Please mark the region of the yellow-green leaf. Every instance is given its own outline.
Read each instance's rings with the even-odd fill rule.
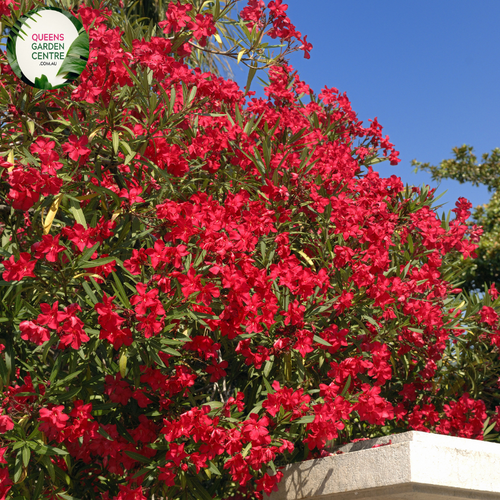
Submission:
[[[304,253],[306,252],[300,251],[297,252],[312,266],[314,266],[314,264],[313,262],[308,255]]]
[[[243,56],[246,52],[246,49],[242,49],[238,54],[237,59],[237,63],[239,64]]]
[[[76,197],[79,201],[83,201],[92,199],[97,196],[98,196],[98,193],[91,193],[93,194],[84,195]]]
[[[113,131],[112,136],[112,140],[113,150],[115,154],[116,155],[118,151],[120,139],[119,141],[119,134],[117,131]]]
[[[12,171],[14,167],[14,150],[10,150],[8,155],[7,158],[7,162],[13,165],[12,166],[7,168],[8,172]]]
[[[125,378],[127,366],[127,362],[128,358],[126,354],[126,352],[124,352],[121,356],[119,362],[119,368],[122,378]]]
[[[43,234],[45,235],[49,234],[53,221],[56,215],[64,194],[60,193],[61,194],[57,195],[51,206],[45,219],[42,223],[43,230]]]
[[[106,280],[103,277],[95,273],[83,272],[84,273],[79,273],[74,276],[73,279],[75,279],[81,277],[87,277],[98,278],[102,280]]]

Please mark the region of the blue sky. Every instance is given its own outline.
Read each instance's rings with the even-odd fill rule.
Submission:
[[[309,60],[304,59],[302,52],[292,55],[290,62],[305,82],[318,92],[326,85],[347,93],[358,116],[368,125],[367,120],[376,116],[400,153],[401,163],[393,168],[387,162],[377,166],[381,176],[399,175],[408,184],[437,186],[426,173],[414,174],[410,163],[413,158],[434,164],[451,157],[451,148],[465,144],[473,145],[478,156],[500,145],[500,0],[467,1],[463,0],[422,0],[415,2],[396,0],[375,1],[371,0],[341,1],[331,0],[284,0],[289,6],[288,15],[297,28],[314,46]],[[491,196],[485,187],[478,188],[453,181],[442,181],[437,192],[447,191],[439,203],[447,202],[442,209],[449,212],[460,195],[466,197],[475,205],[486,203]],[[237,68],[234,75],[240,84],[245,84]]]

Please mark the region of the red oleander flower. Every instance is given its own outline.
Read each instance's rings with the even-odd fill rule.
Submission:
[[[32,252],[33,250],[37,259],[44,257],[50,262],[56,262],[59,253],[60,253],[66,249],[64,246],[59,244],[60,235],[56,235],[54,238],[52,235],[42,235],[42,241],[35,243],[32,247]]]
[[[36,261],[31,259],[31,255],[25,251],[20,254],[18,261],[13,254],[8,260],[3,262],[5,269],[2,276],[5,281],[20,281],[26,277],[31,277],[36,278],[34,271],[36,265]]]
[[[14,424],[11,418],[7,415],[0,415],[0,434],[3,434],[13,429],[14,428]]]
[[[0,468],[0,500],[5,500],[7,496],[7,495],[11,489],[13,483],[9,476],[9,472],[7,468]],[[1,10],[0,8],[0,12],[1,14]]]
[[[49,331],[45,328],[36,324],[32,321],[24,321],[20,323],[21,338],[29,341],[33,342],[38,345],[42,345],[42,344],[50,339],[50,335]]]
[[[91,151],[87,146],[89,140],[87,136],[83,136],[79,138],[75,135],[70,135],[67,143],[63,144],[62,147],[64,153],[68,155],[70,159],[83,163]]]

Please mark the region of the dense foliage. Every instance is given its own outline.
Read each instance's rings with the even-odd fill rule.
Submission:
[[[475,207],[473,214],[474,222],[483,228],[483,233],[477,251],[477,258],[465,265],[461,278],[465,290],[480,290],[493,284],[500,287],[500,149],[496,148],[490,153],[482,154],[480,162],[470,146],[464,145],[460,147],[453,148],[453,158],[444,160],[436,166],[414,160],[413,165],[419,169],[429,171],[432,175],[433,180],[450,179],[457,180],[461,183],[470,182],[475,186],[484,185],[493,193],[488,203]]]
[[[287,63],[271,67],[264,99],[241,90],[235,83],[186,65],[191,48],[216,35],[224,7],[215,2],[170,2],[160,37],[150,29],[128,24],[121,9],[82,5],[77,11],[91,38],[91,58],[78,86],[42,92],[19,83],[2,56],[0,60],[1,151],[0,186],[1,277],[0,286],[0,498],[56,499],[260,498],[280,480],[279,466],[327,453],[330,445],[414,428],[479,439],[495,439],[499,335],[497,290],[465,301],[454,283],[462,257],[473,254],[481,230],[466,225],[471,204],[460,198],[452,220],[440,220],[432,208],[433,190],[404,187],[398,177],[382,178],[370,167],[384,158],[397,165],[399,156],[375,119],[366,127],[358,120],[346,95],[326,87],[316,96]],[[289,20],[282,1],[249,0],[239,13],[239,29],[263,45],[263,34],[308,52],[310,46]],[[26,6],[3,0],[0,4],[5,23],[12,22]]]

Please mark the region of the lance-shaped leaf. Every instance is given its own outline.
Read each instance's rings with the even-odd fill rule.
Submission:
[[[78,75],[82,73],[86,66],[89,55],[89,38],[87,32],[82,32],[73,42],[68,50],[67,54],[57,74],[58,76],[67,75],[71,73]]]

